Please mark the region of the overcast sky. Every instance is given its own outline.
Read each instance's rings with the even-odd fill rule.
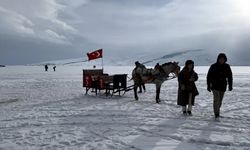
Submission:
[[[248,60],[250,55],[250,0],[0,0],[0,64],[26,64],[49,60],[85,57],[85,53],[92,50],[102,48],[104,49],[104,54],[108,57],[119,57],[119,55],[138,55],[148,53],[170,53],[176,51],[181,51],[191,49],[205,49],[211,52],[217,53],[221,51],[225,52],[232,56],[237,60]]]

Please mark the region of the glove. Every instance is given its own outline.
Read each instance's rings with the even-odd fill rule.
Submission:
[[[181,86],[180,84],[181,90],[185,90],[185,85],[181,84]]]
[[[189,79],[190,82],[194,82],[195,80],[195,78],[193,77]]]
[[[233,89],[230,85],[229,90],[230,91],[234,90]]]
[[[208,85],[207,90],[209,92],[211,92],[211,89]]]

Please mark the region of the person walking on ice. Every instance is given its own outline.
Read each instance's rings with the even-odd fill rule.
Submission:
[[[135,67],[133,71],[133,78],[136,78],[138,81],[140,85],[139,86],[139,93],[142,93],[142,89],[143,89],[145,93],[146,90],[145,85],[145,83],[143,83],[141,78],[139,74],[143,74],[143,70],[146,69],[145,65],[142,64],[138,61],[135,62]]]
[[[212,90],[213,94],[213,105],[215,119],[216,118],[220,117],[220,110],[225,92],[227,88],[227,82],[228,84],[228,90],[231,91],[232,91],[233,87],[233,81],[232,72],[229,64],[225,63],[227,62],[227,58],[225,54],[224,53],[220,53],[217,58],[217,62],[211,65],[207,75],[207,89],[210,93]]]
[[[195,84],[195,80],[196,82],[198,80],[198,76],[196,72],[194,70],[194,62],[191,60],[187,60],[184,67],[178,76],[178,80],[179,84],[178,93],[177,104],[181,106],[182,106],[182,110],[184,115],[189,114],[187,115],[192,115],[192,106],[194,105],[195,99],[195,95],[196,97],[199,93]]]
[[[48,71],[48,65],[46,63],[45,67],[45,71]]]
[[[54,64],[53,69],[55,72],[56,70],[56,66]]]

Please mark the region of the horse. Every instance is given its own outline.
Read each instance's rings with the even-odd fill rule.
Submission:
[[[157,64],[153,70],[152,68],[150,69],[142,68],[138,67],[133,70],[132,73],[132,78],[134,82],[134,96],[135,100],[138,100],[137,90],[140,85],[144,83],[147,84],[152,83],[156,85],[156,103],[159,103],[160,101],[160,92],[161,86],[164,82],[165,81],[169,79],[170,72],[171,73],[173,73],[174,77],[177,77],[179,72],[180,72],[180,66],[178,66],[178,62],[169,62],[161,65]]]

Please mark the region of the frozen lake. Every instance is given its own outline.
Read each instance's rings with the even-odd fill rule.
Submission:
[[[199,75],[199,79],[197,85],[200,95],[196,97],[195,107],[193,109],[193,116],[186,117],[182,115],[181,108],[176,105],[177,89],[177,79],[164,82],[160,96],[162,101],[159,105],[155,103],[155,86],[150,84],[146,85],[147,92],[139,94],[139,101],[135,101],[131,91],[127,93],[122,97],[116,96],[112,98],[101,95],[97,96],[93,94],[87,95],[82,87],[82,66],[57,66],[57,71],[54,73],[50,67],[49,72],[45,72],[43,66],[9,66],[4,68],[0,68],[0,149],[91,149],[95,150],[114,149],[157,150],[161,149],[163,150],[170,149],[174,150],[201,149],[207,150],[222,149],[235,149],[239,150],[250,149],[250,67],[232,67],[234,78],[234,90],[231,92],[226,92],[221,111],[223,117],[219,121],[215,121],[213,116],[212,99],[212,93],[206,92],[206,74],[209,67],[196,67],[195,70]],[[130,75],[133,67],[117,67],[107,66],[104,71],[109,74],[122,73],[126,73]]]

